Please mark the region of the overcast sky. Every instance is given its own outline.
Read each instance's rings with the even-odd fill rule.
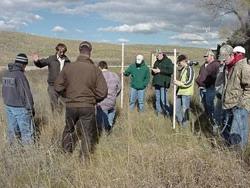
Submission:
[[[219,28],[223,25],[231,21],[229,17],[224,17],[220,19],[215,19],[206,12],[197,6],[197,0],[103,0],[15,0],[1,0],[0,5],[0,30],[12,30],[53,37],[70,39],[87,40],[101,42],[109,42],[113,43],[126,42],[133,44],[137,43],[150,44],[166,44],[168,45],[175,44],[183,46],[208,47],[215,47],[220,40],[218,33]]]

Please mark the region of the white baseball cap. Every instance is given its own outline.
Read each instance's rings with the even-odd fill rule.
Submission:
[[[137,64],[141,64],[144,58],[142,54],[141,56],[140,54],[136,56],[136,62]]]
[[[246,52],[245,48],[244,48],[241,46],[237,46],[233,49],[233,53],[236,53],[237,52],[245,54]]]

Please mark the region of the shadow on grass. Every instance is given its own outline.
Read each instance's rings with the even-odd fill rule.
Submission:
[[[41,133],[41,130],[45,127],[43,127],[46,123],[47,125],[48,119],[44,116],[36,116],[33,118],[34,126],[34,136],[35,142],[39,142],[40,137]]]
[[[199,102],[195,100],[192,100],[190,105],[192,114],[193,114],[193,130],[195,134],[199,134],[201,133],[208,138],[214,137],[214,135],[212,133],[212,126],[208,118],[208,116],[204,111]]]

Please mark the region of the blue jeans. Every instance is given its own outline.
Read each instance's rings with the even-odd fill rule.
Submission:
[[[163,87],[155,87],[155,91],[156,103],[155,102],[156,107],[156,111],[157,113],[161,113],[164,112],[164,113],[169,115],[170,113],[170,109],[168,99],[168,93],[167,88]]]
[[[145,93],[145,89],[140,89],[142,90],[131,88],[130,91],[130,100],[129,104],[130,106],[130,110],[133,110],[135,106],[136,101],[138,100],[139,111],[142,112],[144,111],[144,101]]]
[[[202,103],[204,107],[206,113],[211,120],[214,120],[214,104],[215,92],[215,88],[213,87],[208,87],[210,88],[202,89],[200,90],[200,94],[202,101]]]
[[[97,121],[97,124],[106,130],[110,130],[113,126],[115,115],[116,112],[114,108],[113,108],[109,110],[102,110],[102,109],[99,105],[97,108],[97,113],[96,117]]]
[[[221,99],[220,99],[217,97],[215,97],[215,101],[214,112],[214,117],[216,124],[220,127],[222,125],[224,116],[225,116],[225,111],[222,107],[222,103]]]
[[[224,128],[222,135],[230,145],[240,145],[240,146],[242,149],[247,145],[248,141],[248,134],[249,130],[248,125],[248,117],[249,113],[246,109],[239,107],[234,107],[231,109],[229,109],[225,111]]]
[[[8,130],[8,139],[10,144],[14,143],[15,138],[17,134],[21,134],[21,140],[22,144],[29,144],[33,143],[33,131],[34,133],[32,118],[32,114],[25,108],[19,107],[15,107],[5,106],[6,114],[7,112]]]
[[[177,95],[176,102],[176,117],[179,124],[183,127],[184,127],[188,126],[189,118],[189,110],[190,106],[191,96],[185,95],[179,95],[178,97]]]

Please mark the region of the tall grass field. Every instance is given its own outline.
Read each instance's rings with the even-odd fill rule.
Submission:
[[[250,187],[250,149],[240,153],[226,147],[218,136],[212,136],[207,130],[208,123],[205,118],[201,118],[202,112],[197,94],[192,98],[192,120],[189,128],[183,129],[178,126],[173,130],[172,125],[172,119],[156,116],[154,112],[154,90],[150,85],[147,89],[145,112],[140,114],[136,111],[130,112],[128,107],[129,85],[129,79],[125,78],[124,105],[123,109],[120,108],[120,98],[117,99],[117,116],[113,130],[110,135],[103,133],[94,153],[91,157],[89,162],[85,162],[79,159],[79,145],[71,156],[62,152],[61,143],[62,132],[65,124],[65,116],[58,114],[52,114],[47,93],[47,70],[36,70],[26,72],[34,98],[36,113],[35,121],[40,130],[40,139],[35,145],[28,147],[22,147],[18,145],[10,147],[7,141],[6,131],[7,125],[3,102],[1,97],[0,120],[0,187],[9,188],[17,187],[54,188],[83,187],[90,188],[94,187],[115,188],[141,188],[155,188],[188,187],[192,188],[209,187],[219,187],[223,188],[232,187]],[[58,42],[64,42],[68,47],[68,55],[72,60],[77,58],[79,41],[61,40],[16,33],[1,32],[0,39],[1,65],[5,65],[13,60],[17,53],[22,52],[29,54],[36,51],[45,57],[54,53],[54,48]],[[95,61],[105,60],[109,63],[119,64],[121,60],[121,54],[120,45],[114,44],[93,43],[94,50],[92,56]],[[150,54],[158,46],[144,45],[127,45],[125,53],[126,64],[133,63],[135,54],[142,53],[150,62]],[[197,60],[203,56],[205,49],[176,47],[180,51]],[[159,46],[167,51],[176,48],[171,46]],[[172,90],[170,89],[169,101],[172,101]],[[120,70],[114,69],[119,74]]]

